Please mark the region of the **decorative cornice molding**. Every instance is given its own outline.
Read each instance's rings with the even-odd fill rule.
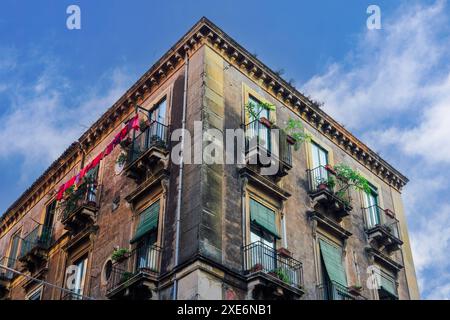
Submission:
[[[408,179],[395,169],[323,111],[312,101],[299,92],[293,87],[232,39],[206,18],[202,18],[164,55],[112,106],[75,142],[15,201],[6,211],[0,219],[0,236],[18,218],[25,213],[53,188],[75,166],[84,149],[88,154],[96,144],[100,140],[122,121],[129,115],[135,104],[143,101],[158,88],[182,65],[185,55],[190,56],[202,46],[206,44],[212,47],[218,52],[230,63],[253,80],[306,121],[351,155],[372,172],[379,176],[391,186],[399,190],[407,183]]]
[[[233,65],[251,79],[261,86],[274,97],[292,110],[305,121],[343,149],[355,159],[394,188],[400,190],[408,181],[408,179],[384,160],[361,141],[354,136],[341,125],[322,110],[316,103],[312,101],[297,90],[232,39],[207,19],[202,19],[203,21],[198,27],[200,31],[206,38],[206,43],[212,48],[222,55],[229,63]]]

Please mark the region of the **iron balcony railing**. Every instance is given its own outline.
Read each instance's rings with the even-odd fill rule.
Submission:
[[[309,192],[313,194],[317,193],[323,190],[326,190],[332,194],[337,198],[343,202],[346,206],[350,206],[351,204],[350,187],[349,189],[345,182],[338,179],[332,169],[327,166],[319,166],[315,168],[307,170],[308,186]]]
[[[169,133],[169,127],[157,121],[152,121],[149,127],[135,137],[134,138],[131,144],[129,154],[128,152],[129,160],[128,158],[129,164],[133,162],[141,156],[144,152],[153,147],[158,147],[167,148],[169,143],[168,137]]]
[[[355,297],[350,294],[347,287],[333,281],[328,281],[327,283],[321,284],[317,286],[317,299],[320,300],[355,300]]]
[[[244,125],[245,137],[245,149],[246,153],[255,148],[266,153],[267,157],[271,156],[274,152],[275,149],[278,145],[278,159],[289,166],[292,166],[292,145],[288,142],[286,133],[282,130],[276,127],[272,128],[268,126],[260,120],[256,120]],[[278,138],[278,143],[275,143],[275,137],[272,131],[276,129],[279,133]]]
[[[22,239],[21,248],[19,256],[19,259],[24,257],[35,249],[47,249],[50,247],[52,240],[52,228],[39,224]]]
[[[67,197],[61,205],[61,220],[63,221],[67,219],[71,214],[83,206],[88,206],[95,207],[97,200],[97,194],[98,186],[96,181],[85,181],[71,194]]]
[[[9,270],[2,268],[1,266],[4,266],[12,269],[16,269],[16,265],[17,261],[14,259],[5,256],[0,259],[0,281],[1,280],[12,280],[14,277],[15,273]]]
[[[390,234],[397,239],[401,240],[400,236],[399,227],[399,221],[395,218],[394,213],[389,210],[381,208],[377,205],[373,205],[364,209],[364,218],[367,230],[372,230],[373,228],[380,227],[386,230]]]
[[[256,241],[248,245],[243,248],[244,258],[244,273],[249,274],[260,272],[272,275],[287,284],[296,287],[303,287],[303,279],[302,264],[294,258],[279,254],[276,250],[260,241]]]
[[[86,297],[79,293],[73,292],[64,292],[61,298],[61,300],[87,300],[90,299]]]
[[[108,283],[107,288],[107,294],[109,294],[121,285],[140,274],[153,275],[151,276],[157,277],[160,271],[161,249],[158,245],[142,245],[137,247],[125,256],[114,263]]]

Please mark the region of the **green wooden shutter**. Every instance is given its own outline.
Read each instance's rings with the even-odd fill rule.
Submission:
[[[280,238],[276,228],[275,217],[275,212],[267,207],[252,199],[250,199],[250,210],[251,222],[255,223],[276,237]]]
[[[389,293],[396,297],[397,297],[397,293],[395,281],[394,279],[388,276],[381,274],[380,277],[380,287]]]
[[[347,287],[347,282],[345,269],[342,263],[342,249],[327,242],[319,238],[319,241],[321,252],[329,279],[343,286]]]
[[[137,241],[150,232],[157,229],[158,225],[158,220],[160,208],[160,204],[158,200],[140,214],[139,219],[138,227],[137,227],[135,235],[129,243],[133,243]]]

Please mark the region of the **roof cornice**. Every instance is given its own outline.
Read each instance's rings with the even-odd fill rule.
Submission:
[[[203,17],[129,89],[75,142],[56,160],[49,167],[7,210],[0,219],[0,235],[12,223],[24,213],[42,197],[44,193],[48,193],[49,186],[54,186],[73,166],[82,149],[88,151],[106,134],[134,108],[135,104],[141,102],[163,84],[183,63],[185,54],[190,56],[203,45],[207,44],[221,54],[226,60],[264,88],[275,97],[306,121],[334,142],[367,168],[397,190],[401,189],[409,180],[322,110],[312,101],[297,90],[236,42],[208,19]]]
[[[231,38],[219,28],[204,17],[203,24],[199,26],[200,31],[206,38],[206,42],[242,72],[261,86],[268,92],[297,114],[305,121],[315,128],[349,154],[368,169],[394,188],[400,190],[409,180],[380,156],[352,134],[325,112],[314,102],[304,95],[274,72]]]

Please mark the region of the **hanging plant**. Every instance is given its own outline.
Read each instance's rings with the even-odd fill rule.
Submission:
[[[128,137],[124,138],[120,143],[120,147],[121,145],[122,149],[127,149],[130,145],[132,141],[130,137]]]
[[[121,153],[120,153],[116,160],[116,162],[119,166],[123,166],[126,163],[127,159],[127,154],[123,152]]]
[[[114,250],[111,256],[111,259],[116,262],[123,260],[127,255],[130,251],[128,249],[124,248],[119,248]]]
[[[140,131],[142,132],[148,129],[150,125],[150,121],[147,119],[141,119],[139,123]]]
[[[325,168],[332,174],[324,181],[329,189],[334,192],[335,196],[341,200],[347,207],[351,205],[351,200],[348,192],[350,188],[363,191],[369,194],[370,190],[369,182],[362,175],[345,164],[338,164],[332,167],[328,164]]]
[[[293,118],[289,118],[284,128],[280,128],[287,134],[287,142],[294,145],[294,150],[298,151],[300,147],[303,142],[311,140],[311,136],[304,132],[304,128],[301,120],[297,120]],[[276,111],[275,105],[266,102],[262,102],[257,105],[253,102],[249,102],[244,106],[250,117],[254,119],[258,119],[264,125],[270,128],[273,124],[270,120],[264,117],[260,117],[261,112],[265,110],[269,111]]]

